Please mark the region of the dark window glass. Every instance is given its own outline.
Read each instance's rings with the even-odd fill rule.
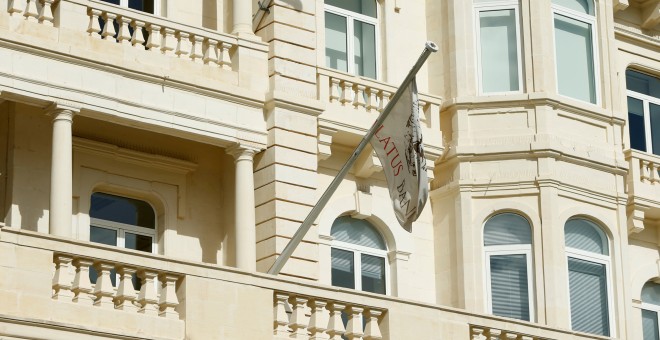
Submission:
[[[631,144],[631,148],[642,151],[646,151],[646,142],[645,129],[643,105],[643,101],[630,97],[627,98],[628,108],[628,120]]]
[[[331,262],[332,270],[331,274],[332,278],[332,285],[346,288],[355,289],[355,275],[354,256],[353,252],[332,248],[331,251]]]
[[[361,270],[362,290],[375,293],[385,294],[386,290],[385,281],[385,258],[361,254]]]
[[[148,228],[155,229],[155,215],[151,206],[147,203],[143,201],[102,193],[93,193],[90,212],[90,217],[101,219]]]

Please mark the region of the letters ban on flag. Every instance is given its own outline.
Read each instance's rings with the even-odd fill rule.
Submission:
[[[377,127],[375,135],[371,138],[370,142],[381,162],[387,181],[391,199],[396,217],[403,228],[411,232],[413,222],[419,217],[428,197],[428,184],[426,162],[423,149],[421,128],[419,124],[419,105],[415,78],[394,105],[390,114],[381,125]]]

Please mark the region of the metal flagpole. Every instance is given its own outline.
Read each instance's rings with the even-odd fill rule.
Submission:
[[[422,53],[390,101],[359,144],[350,157],[330,184],[317,203],[312,209],[290,241],[276,260],[269,270],[267,274],[277,275],[281,270],[296,248],[308,231],[311,226],[331,197],[360,154],[374,135],[377,129],[384,121],[391,111],[394,105],[399,99],[412,81],[431,53],[437,52],[438,48],[436,44],[428,41]]]

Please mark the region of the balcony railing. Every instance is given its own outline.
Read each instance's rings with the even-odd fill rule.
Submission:
[[[644,220],[647,216],[653,219],[660,217],[660,156],[634,150],[626,150],[624,154],[629,165],[629,170],[626,185],[628,195],[629,217],[628,228],[630,232],[638,232],[644,229]]]

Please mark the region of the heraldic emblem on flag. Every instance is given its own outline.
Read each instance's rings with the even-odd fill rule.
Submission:
[[[403,228],[411,232],[412,224],[420,215],[428,196],[428,183],[421,128],[419,124],[419,105],[416,84],[414,78],[398,101],[394,105],[391,113],[381,125],[377,127],[375,135],[371,138],[370,142],[381,162],[387,181],[391,199],[396,217]]]

